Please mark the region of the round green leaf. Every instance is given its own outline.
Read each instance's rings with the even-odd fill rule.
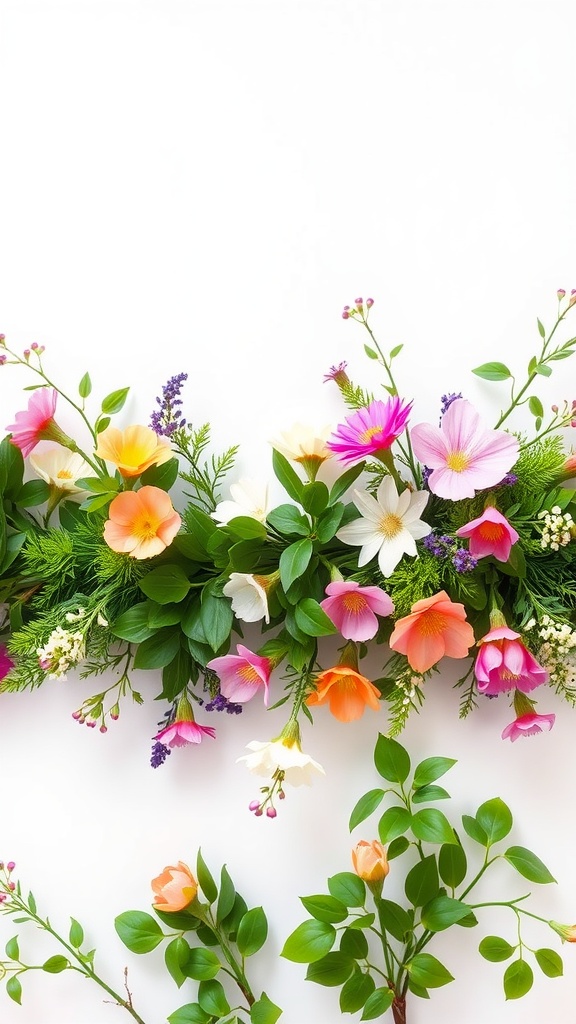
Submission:
[[[157,921],[148,914],[140,911],[127,911],[115,918],[115,929],[124,945],[134,953],[144,953],[149,952],[157,946],[163,939],[163,933]]]
[[[480,954],[487,960],[491,962],[501,962],[507,960],[514,954],[516,947],[511,945],[503,938],[496,936],[487,936],[480,941],[479,948]]]
[[[377,904],[381,926],[385,931],[390,933],[396,940],[403,943],[407,934],[412,930],[413,924],[413,917],[404,908],[392,901],[384,899],[380,899]]]
[[[65,970],[69,967],[69,962],[67,958],[61,955],[54,955],[45,961],[42,966],[42,970],[51,974],[58,974]]]
[[[432,954],[420,953],[415,955],[406,967],[414,983],[424,988],[440,987],[454,980],[453,976],[449,972]]]
[[[312,919],[304,922],[293,931],[285,943],[280,955],[292,961],[300,963],[310,963],[318,961],[331,950],[336,938],[336,932],[332,924]]]
[[[73,918],[71,918],[71,923],[69,935],[69,942],[75,949],[79,949],[84,940],[84,932],[80,923]]]
[[[439,882],[437,866],[435,857],[430,855],[414,865],[407,874],[405,882],[405,893],[410,902],[415,906],[422,906],[427,903],[438,894]]]
[[[21,1004],[22,988],[20,981],[14,974],[13,976],[9,977],[6,983],[6,993],[13,1001],[20,1005]]]
[[[453,844],[458,844],[457,838],[446,816],[438,808],[424,808],[415,813],[412,817],[411,826],[415,837],[419,840],[432,843]]]
[[[338,631],[333,623],[317,601],[310,597],[306,597],[297,604],[295,611],[295,618],[298,628],[307,635],[315,637],[336,634]]]
[[[213,980],[201,981],[198,988],[198,1001],[202,1009],[207,1013],[219,1018],[230,1012],[230,1006],[227,1000],[223,986],[219,981]]]
[[[400,836],[390,842],[387,851],[387,859],[390,861],[402,855],[410,846],[409,840],[404,836]]]
[[[428,785],[444,775],[456,763],[455,759],[440,757],[431,757],[424,760],[418,764],[414,772],[413,785],[415,789]]]
[[[188,943],[182,936],[176,936],[166,947],[164,956],[166,967],[169,973],[178,987],[181,987],[187,976],[184,970],[188,956],[191,951]]]
[[[510,964],[506,970],[504,975],[503,982],[506,999],[515,999],[523,997],[531,988],[533,984],[533,972],[530,966],[525,960],[520,959]]]
[[[250,956],[256,953],[264,944],[267,938],[268,932],[268,926],[267,919],[262,907],[257,907],[248,911],[241,919],[238,927],[236,940],[240,953],[244,956]]]
[[[139,582],[139,587],[146,596],[159,604],[177,603],[183,600],[189,592],[191,585],[183,569],[176,564],[158,566],[145,575]]]
[[[410,759],[408,753],[403,746],[394,740],[379,734],[374,753],[374,760],[376,768],[381,776],[391,782],[400,783],[404,782],[410,772]]]
[[[305,979],[327,987],[334,987],[344,984],[350,976],[354,968],[354,958],[340,951],[334,951],[317,961],[308,965]]]
[[[342,934],[340,942],[340,951],[356,960],[365,959],[368,955],[368,942],[363,932],[358,929],[346,928]]]
[[[431,784],[415,790],[412,797],[412,802],[415,804],[445,799],[449,799],[450,795],[444,787]]]
[[[366,886],[363,880],[351,872],[342,872],[328,878],[328,887],[331,895],[342,902],[348,907],[358,907],[364,905],[366,898]]]
[[[451,888],[455,888],[465,879],[467,868],[467,860],[466,855],[463,849],[460,845],[452,844],[444,844],[439,851],[438,863],[440,876],[443,882]]]
[[[315,919],[329,923],[338,923],[344,920],[348,915],[348,909],[341,901],[332,896],[322,894],[305,897],[301,897],[301,902],[305,908]]]
[[[367,1000],[364,1006],[364,1010],[360,1019],[362,1021],[375,1019],[383,1015],[391,1006],[394,998],[392,991],[388,988],[381,987],[374,990]]]
[[[354,1013],[363,1007],[375,988],[375,983],[370,975],[364,973],[357,967],[352,976],[347,980],[342,989],[340,996],[340,1009],[342,1013]]]
[[[489,846],[499,841],[509,834],[512,827],[513,821],[512,815],[506,804],[499,798],[494,798],[484,803],[479,807],[475,817],[478,823],[485,833],[488,841]]]
[[[561,957],[555,950],[547,948],[541,948],[535,951],[535,957],[538,964],[543,973],[548,977],[553,978],[563,976],[563,962]]]
[[[524,877],[533,882],[544,884],[557,882],[548,869],[540,859],[528,849],[518,846],[508,848],[504,855],[505,859]]]
[[[409,811],[405,807],[399,806],[393,806],[388,808],[381,817],[379,822],[378,829],[380,842],[384,844],[404,834],[411,824],[411,816]]]
[[[186,977],[199,981],[209,980],[215,977],[221,966],[220,960],[212,950],[201,947],[188,948],[186,958],[182,964],[182,971]]]
[[[428,930],[436,932],[444,930],[459,921],[467,917],[470,912],[470,908],[460,901],[446,896],[441,895],[430,901],[422,910],[421,921],[423,926]]]
[[[209,1024],[212,1018],[202,1009],[198,1003],[190,1003],[184,1005],[169,1015],[167,1019],[170,1024]]]
[[[276,1022],[282,1014],[282,1010],[268,998],[264,991],[261,996],[252,1006],[250,1010],[250,1016],[251,1024],[276,1024]]]

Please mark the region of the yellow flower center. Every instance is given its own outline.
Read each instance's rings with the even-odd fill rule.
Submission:
[[[150,515],[142,514],[136,518],[133,525],[133,535],[137,537],[140,542],[150,540],[156,536],[159,523],[158,521],[152,522],[149,516]]]
[[[366,599],[360,594],[353,592],[351,592],[344,595],[343,604],[347,612],[357,613],[364,609],[366,605]]]
[[[249,683],[253,683],[260,682],[260,678],[257,672],[253,666],[249,664],[244,664],[239,670],[238,675],[244,680]]]
[[[387,513],[380,518],[379,526],[379,530],[387,540],[391,539],[398,535],[403,529],[402,519],[398,516],[392,513]]]
[[[365,444],[370,442],[374,436],[378,435],[382,433],[382,426],[371,426],[364,431],[358,435],[358,439],[361,443]]]
[[[454,451],[448,454],[446,462],[448,468],[458,473],[467,469],[470,463],[470,459],[467,453],[463,451]]]
[[[434,636],[442,634],[446,627],[446,617],[440,612],[431,610],[422,615],[418,624],[419,633],[423,636]]]
[[[68,469],[63,468],[58,471],[56,477],[57,479],[66,480],[73,480],[73,475]]]

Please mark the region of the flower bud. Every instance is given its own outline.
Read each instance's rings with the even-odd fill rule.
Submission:
[[[352,851],[352,861],[356,874],[367,883],[383,881],[389,871],[389,865],[386,856],[386,851],[382,844],[376,840],[369,842],[361,840]]]
[[[151,885],[156,898],[153,905],[156,909],[168,912],[177,912],[187,907],[196,897],[198,885],[188,866],[180,860],[176,866],[167,866],[159,876],[152,880]]]
[[[576,943],[576,925],[564,925],[552,920],[548,922],[550,926],[561,938],[563,942],[567,941],[572,943]]]

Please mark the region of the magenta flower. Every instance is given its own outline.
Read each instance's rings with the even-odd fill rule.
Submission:
[[[374,401],[367,407],[358,410],[345,420],[345,424],[339,426],[326,443],[327,448],[338,455],[342,462],[353,463],[390,448],[394,441],[404,431],[413,403],[405,403],[397,396],[391,396],[386,402]]]
[[[394,604],[386,592],[377,586],[361,586],[355,581],[331,582],[326,588],[327,598],[321,602],[321,607],[331,620],[345,639],[357,641],[368,641],[376,635],[379,625],[377,616],[389,616],[394,610]]]
[[[535,735],[544,731],[550,731],[554,724],[555,720],[555,714],[543,715],[539,715],[535,713],[528,713],[519,717],[505,728],[502,733],[502,739],[509,738],[513,743],[521,736],[528,736]]]
[[[474,497],[475,491],[495,486],[513,466],[518,456],[519,446],[517,439],[503,430],[486,429],[472,404],[463,398],[452,402],[442,418],[441,427],[424,423],[414,426],[410,433],[413,448],[417,458],[431,471],[428,481],[428,485],[433,494],[456,501],[465,498]]]
[[[548,673],[536,660],[519,639],[520,634],[503,625],[492,629],[479,642],[480,649],[477,656],[474,669],[479,693],[492,696],[515,688],[526,694],[548,680]]]
[[[269,658],[258,656],[243,645],[237,644],[237,655],[228,655],[215,658],[207,663],[207,667],[218,674],[220,681],[220,692],[229,700],[242,703],[250,700],[262,685],[264,689],[264,704],[268,706],[269,694],[269,681],[273,665]]]
[[[20,448],[24,457],[28,456],[41,439],[58,440],[62,433],[53,420],[56,407],[57,393],[54,389],[43,388],[35,391],[29,401],[27,410],[16,413],[15,422],[5,427],[6,431],[12,434],[12,443]],[[52,428],[56,428],[57,437]]]
[[[481,515],[456,531],[456,536],[469,539],[469,552],[476,559],[492,555],[501,562],[508,562],[512,545],[518,541],[519,535],[502,514],[492,506],[488,506]]]
[[[8,655],[6,648],[2,645],[0,645],[0,680],[5,678],[14,666],[13,662]]]
[[[170,747],[178,747],[186,745],[190,743],[199,744],[205,734],[215,739],[215,729],[212,727],[201,726],[192,720],[185,719],[183,720],[177,720],[159,732],[154,739]]]

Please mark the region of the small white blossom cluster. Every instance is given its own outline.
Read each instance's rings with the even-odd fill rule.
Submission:
[[[37,654],[41,668],[48,673],[48,678],[66,680],[66,672],[73,666],[85,658],[85,641],[84,634],[80,631],[70,631],[58,626],[50,635],[46,644],[42,647],[37,649]]]
[[[533,618],[526,624],[526,632],[531,632],[537,647],[537,656],[541,664],[550,674],[550,683],[571,689],[576,687],[576,631],[567,623],[562,623],[545,614],[538,622]]]
[[[570,542],[572,535],[571,530],[575,525],[570,513],[563,513],[560,507],[556,505],[550,511],[544,510],[540,512],[538,518],[543,521],[543,530],[541,538],[541,547],[544,549],[549,548],[554,551],[558,551],[561,546],[565,546]]]

